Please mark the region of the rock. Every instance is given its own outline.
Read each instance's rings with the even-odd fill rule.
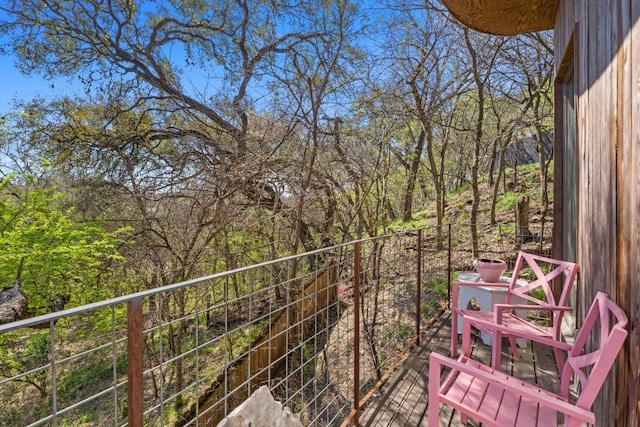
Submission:
[[[267,386],[262,386],[251,395],[248,399],[235,409],[219,423],[217,427],[303,427],[297,416],[292,413],[289,408],[283,406],[278,402],[274,400]]]
[[[538,143],[535,137],[525,137],[527,138],[520,139],[505,147],[504,154],[505,167],[515,167],[521,165],[536,163],[539,161]],[[543,136],[543,143],[545,150],[545,158],[548,159],[551,154],[553,143],[553,134],[549,133],[545,133]]]
[[[10,323],[19,320],[25,316],[27,312],[28,302],[26,297],[21,288],[21,284],[20,280],[16,280],[12,287],[3,288],[0,292],[0,324]]]

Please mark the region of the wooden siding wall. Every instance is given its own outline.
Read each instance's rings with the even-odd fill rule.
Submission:
[[[573,39],[576,94],[577,192],[577,259],[580,269],[578,312],[584,314],[598,291],[607,292],[629,315],[629,337],[611,376],[594,405],[600,426],[639,426],[640,410],[640,118],[640,0],[568,0],[560,2],[556,17],[555,50],[557,71],[562,72],[563,59],[566,66],[566,50]]]

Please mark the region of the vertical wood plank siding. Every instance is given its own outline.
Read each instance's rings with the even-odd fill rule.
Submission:
[[[639,197],[640,168],[633,168],[633,161],[640,161],[639,142],[638,102],[639,88],[633,86],[640,76],[640,38],[633,31],[633,25],[638,22],[638,6],[634,17],[631,2],[627,0],[620,3],[618,18],[620,46],[618,53],[618,103],[619,131],[617,145],[617,152],[618,220],[618,264],[617,268],[618,300],[628,302],[622,306],[628,314],[632,325],[638,325],[639,306],[640,296],[638,292],[639,260],[640,256],[638,218],[640,218]],[[625,420],[628,425],[638,426],[638,400],[640,357],[640,341],[637,329],[631,325],[628,341],[628,347],[623,348],[621,367],[616,372],[617,392],[614,416]],[[635,245],[635,249],[629,245]]]
[[[638,188],[640,184],[640,40],[638,24],[640,20],[640,1],[632,1],[630,7],[630,36],[630,59],[627,66],[631,69],[630,73],[631,101],[630,133],[625,145],[625,152],[631,153],[628,157],[629,169],[625,171],[628,175],[627,187],[631,197],[627,205],[629,209],[626,216],[628,223],[629,239],[626,245],[628,251],[625,255],[626,263],[624,283],[629,291],[629,314],[631,319],[632,331],[629,342],[630,354],[627,360],[629,371],[629,402],[636,404],[633,413],[635,421],[634,427],[638,427],[640,414],[640,299],[640,196]]]
[[[640,351],[640,0],[568,0],[560,2],[556,16],[555,53],[557,71],[561,67],[569,41],[573,34],[577,60],[575,64],[577,146],[577,260],[581,267],[579,289],[579,312],[584,313],[597,291],[607,292],[625,311],[630,319],[629,330],[630,334],[614,373],[602,391],[594,406],[601,425],[639,427]],[[561,111],[558,104],[562,98],[556,97],[556,111]]]

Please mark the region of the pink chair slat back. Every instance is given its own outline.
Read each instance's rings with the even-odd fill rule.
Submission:
[[[568,306],[572,288],[576,280],[578,269],[578,264],[572,262],[545,257],[520,251],[517,257],[510,286],[510,291],[507,295],[506,302],[511,304],[511,297],[515,295],[535,305],[543,306]],[[552,321],[553,337],[560,338],[563,312],[554,311]],[[535,279],[529,281],[527,285],[521,286],[516,286],[524,267],[529,267],[535,275]],[[556,278],[560,279],[562,284],[560,298],[556,302],[553,292],[552,283]],[[544,296],[543,300],[538,298],[531,292],[536,289],[541,289]]]
[[[567,261],[554,259],[523,252],[519,252],[514,268],[508,299],[514,294],[533,304],[543,306],[547,305],[556,306],[566,306],[569,300],[571,289],[575,280],[578,269],[578,265]],[[521,278],[523,267],[529,267],[535,275],[535,279],[528,282],[528,284],[520,287],[516,286],[518,278]],[[562,278],[562,290],[560,298],[556,301],[553,293],[552,282],[557,278]],[[531,293],[536,289],[540,289],[544,295],[544,299],[540,299]],[[511,303],[510,299],[506,303]]]
[[[626,327],[628,320],[624,312],[603,293],[599,291],[575,339],[574,344],[565,363],[561,378],[561,393],[568,398],[573,373],[580,382],[579,395],[575,405],[584,408],[590,408],[607,376],[627,336]]]

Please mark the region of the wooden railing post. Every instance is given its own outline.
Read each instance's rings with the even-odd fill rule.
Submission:
[[[416,292],[416,341],[417,345],[420,345],[420,337],[421,315],[421,277],[422,255],[422,229],[418,229],[417,232],[417,264],[416,268],[417,272],[416,283],[417,287]]]
[[[359,426],[360,404],[360,360],[359,356],[360,338],[360,298],[361,254],[361,242],[356,242],[354,246],[354,286],[353,290],[354,308],[354,340],[353,344],[354,358],[353,372],[354,378],[354,411],[353,426]]]
[[[448,246],[447,253],[448,254],[447,261],[447,303],[448,309],[451,309],[451,284],[452,268],[451,270],[452,262],[452,249],[451,245],[452,241],[452,229],[451,224],[448,224],[448,243],[447,248]]]
[[[142,298],[137,298],[128,302],[127,321],[127,360],[128,364],[127,373],[127,403],[128,427],[143,427],[143,422],[144,402],[143,371],[144,367],[143,356],[143,325]]]

